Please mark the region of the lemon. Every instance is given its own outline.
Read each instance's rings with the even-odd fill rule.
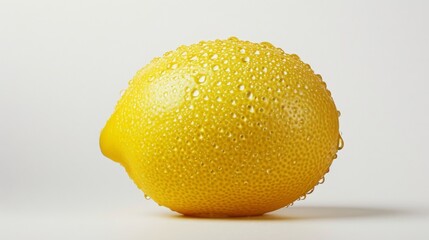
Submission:
[[[186,215],[211,217],[260,215],[289,205],[298,199],[302,198],[317,185],[327,172],[342,142],[339,132],[339,115],[330,93],[321,77],[317,74],[295,54],[288,54],[267,42],[253,43],[232,37],[225,40],[205,41],[189,46],[182,46],[155,59],[138,71],[121,98],[101,134],[100,145],[103,154],[124,166],[130,177],[142,191],[160,205]]]

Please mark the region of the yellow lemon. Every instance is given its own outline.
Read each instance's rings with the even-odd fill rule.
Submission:
[[[139,71],[131,81],[101,133],[100,142],[102,153],[109,158],[122,164],[131,178],[142,191],[160,205],[186,215],[199,216],[243,216],[260,215],[288,205],[301,198],[314,188],[327,172],[342,142],[339,132],[339,115],[330,93],[321,77],[317,74],[295,54],[288,54],[267,42],[253,43],[232,37],[226,40],[205,41],[189,46],[182,46],[153,60]]]

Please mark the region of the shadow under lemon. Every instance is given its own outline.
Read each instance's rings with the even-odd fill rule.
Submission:
[[[412,211],[404,209],[383,208],[375,207],[364,207],[342,206],[303,206],[299,207],[283,208],[279,210],[259,216],[247,217],[219,218],[199,218],[197,219],[216,220],[266,220],[288,220],[292,221],[307,220],[336,219],[365,218],[373,218],[391,216],[397,216],[414,214]],[[167,215],[172,218],[189,219],[194,219],[197,217],[173,214]]]

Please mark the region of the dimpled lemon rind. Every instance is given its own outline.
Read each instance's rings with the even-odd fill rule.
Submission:
[[[342,140],[339,134],[338,112],[329,91],[320,77],[295,54],[288,54],[268,43],[253,43],[232,37],[226,40],[205,41],[189,46],[181,46],[176,50],[154,59],[137,73],[121,98],[101,134],[100,145],[104,155],[122,164],[137,186],[160,205],[186,215],[201,216],[244,216],[259,215],[289,205],[313,189],[328,171]]]

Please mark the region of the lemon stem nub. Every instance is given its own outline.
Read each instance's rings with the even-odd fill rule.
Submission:
[[[100,137],[99,142],[101,151],[103,155],[112,160],[120,163],[122,158],[121,149],[122,149],[119,145],[117,134],[110,120],[108,122],[102,131],[100,135]]]

